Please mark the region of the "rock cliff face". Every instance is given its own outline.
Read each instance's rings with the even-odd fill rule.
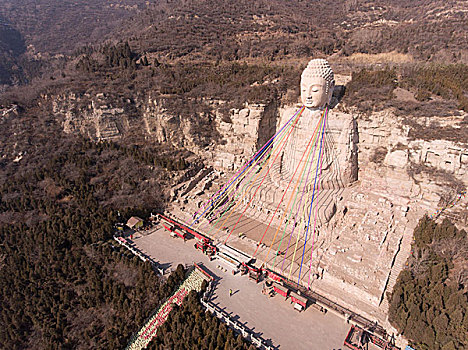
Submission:
[[[223,101],[204,101],[212,115],[211,124],[218,140],[203,145],[199,138],[196,122],[198,115],[188,117],[169,112],[160,99],[144,98],[140,100],[118,99],[103,94],[87,95],[69,94],[51,97],[54,113],[62,118],[64,131],[70,133],[80,133],[96,140],[115,140],[134,134],[144,137],[149,142],[169,143],[178,148],[184,147],[205,159],[208,166],[213,166],[215,170],[226,172],[238,169],[272,136],[280,126],[299,106],[286,106],[279,108],[274,103],[267,105],[246,105],[241,109],[231,109],[228,115],[221,111],[224,105]],[[395,186],[392,196],[418,198],[427,210],[435,208],[453,195],[457,188],[468,185],[468,154],[467,143],[439,140],[416,139],[409,136],[411,127],[406,124],[404,118],[397,117],[389,111],[376,113],[369,117],[363,117],[355,113],[345,113],[335,108],[330,115],[327,128],[332,139],[329,158],[336,159],[339,166],[341,187],[345,187],[358,179],[374,178],[374,191],[380,192],[379,181],[384,181],[386,187]],[[291,143],[285,148],[283,173],[275,179],[272,174],[272,182],[287,180],[298,161],[294,149],[307,142],[308,128],[304,125],[294,133],[295,143]],[[466,115],[462,114],[457,118],[444,121],[444,128],[466,128]]]
[[[177,148],[186,148],[193,151],[198,154],[200,151],[196,141],[197,135],[192,130],[193,127],[191,118],[185,118],[178,114],[171,113],[164,107],[164,103],[160,100],[154,99],[150,96],[147,100],[143,101],[141,111],[141,118],[138,120],[140,124],[139,128],[139,132],[144,134],[150,141],[153,140],[162,143],[168,143]]]
[[[468,140],[453,141],[415,138],[405,118],[395,116],[390,110],[364,116],[339,106],[331,111],[327,131],[330,140],[326,164],[337,170],[323,179],[323,199],[319,199],[320,206],[327,207],[317,229],[317,243],[311,259],[309,275],[313,277],[312,286],[339,302],[380,321],[385,321],[387,308],[386,292],[390,291],[409,254],[413,229],[422,215],[443,209],[443,215],[448,216],[463,226],[467,225],[468,209],[466,196],[453,207],[445,208],[468,183]],[[122,138],[131,133],[139,133],[149,141],[163,142],[188,149],[201,157],[210,171],[201,171],[196,180],[179,185],[174,193],[175,207],[182,208],[190,215],[260,148],[299,106],[245,105],[243,109],[231,109],[228,117],[223,111],[223,101],[204,101],[211,114],[210,124],[218,140],[207,144],[200,141],[195,116],[191,118],[169,112],[159,100],[149,98],[139,101],[110,102],[105,95],[87,96],[66,95],[55,99],[53,104],[55,114],[63,116],[65,132],[78,132],[97,140]],[[310,133],[307,123],[295,131],[295,143],[285,148],[282,169],[274,169],[266,185],[255,199],[251,212],[246,215],[257,222],[267,222],[269,212],[280,199],[284,185],[298,161],[295,148],[307,143]],[[466,126],[467,115],[462,113],[458,118],[444,122],[443,127],[459,131]],[[247,243],[235,237],[232,244],[246,250],[256,247],[255,237]],[[289,261],[292,271],[298,270],[298,261]],[[259,259],[266,259],[265,250],[260,250]],[[273,223],[279,228],[285,223],[277,220]]]
[[[244,108],[238,109],[231,109],[228,116],[222,111],[225,103],[221,101],[211,100],[203,101],[210,116],[208,121],[213,130],[200,130],[199,119],[206,119],[206,115],[199,115],[206,112],[195,112],[190,116],[170,112],[166,106],[164,99],[155,99],[150,96],[141,100],[117,99],[112,96],[101,94],[93,96],[86,94],[80,95],[72,93],[64,95],[46,97],[52,100],[53,113],[63,119],[63,128],[66,133],[80,133],[94,140],[118,140],[133,133],[145,138],[150,142],[168,143],[177,148],[185,148],[204,158],[218,170],[233,170],[239,167],[265,142],[274,134],[277,120],[277,111],[275,102],[267,105],[257,104],[245,104]],[[200,139],[200,133],[213,131],[207,136],[212,138],[210,143]]]
[[[354,112],[344,112],[339,109],[331,111],[327,132],[331,139],[328,159],[325,163],[335,164],[336,172],[331,171],[328,183],[322,183],[324,189],[318,200],[319,208],[326,208],[317,228],[316,247],[311,256],[310,247],[306,249],[311,260],[310,269],[306,274],[312,276],[312,286],[334,300],[381,322],[386,322],[387,303],[386,293],[391,290],[410,252],[413,230],[419,219],[426,213],[430,215],[443,208],[464,188],[468,187],[467,162],[468,147],[466,143],[443,140],[425,140],[412,137],[406,121],[387,110],[367,117]],[[274,166],[268,180],[264,182],[245,214],[251,222],[243,221],[242,227],[260,227],[269,220],[269,216],[283,195],[285,184],[298,162],[294,148],[305,146],[311,134],[305,124],[294,131],[294,144],[285,147],[282,169]],[[255,142],[255,133],[262,134],[258,113],[251,110],[237,114],[237,127],[221,127],[223,136],[231,134],[229,143],[212,150],[214,158],[218,150],[223,149],[222,162],[211,162],[215,168],[229,173],[241,165],[241,161],[257,150],[260,144]],[[443,216],[449,216],[462,226],[466,226],[468,214],[467,200],[465,197],[454,206],[443,211]],[[258,237],[245,231],[247,241],[231,236],[231,244],[250,253],[255,249]],[[276,118],[278,127],[300,107],[286,106],[278,109]],[[186,210],[195,210],[209,196],[202,191],[192,197],[194,205]],[[266,247],[259,250],[258,260],[267,262],[272,269],[279,269],[278,264],[267,258]],[[457,129],[467,115],[463,113],[458,119],[443,126]],[[288,255],[291,271],[298,271],[300,261]],[[282,212],[280,208],[272,224],[282,228],[286,222],[279,222]],[[216,191],[219,187],[214,186],[209,193]]]
[[[275,133],[276,120],[277,116],[276,111],[271,105],[260,105],[256,104],[252,105],[246,104],[245,108],[231,110],[231,116],[227,121],[218,115],[217,121],[218,125],[218,129],[224,141],[219,145],[215,146],[211,151],[214,167],[220,170],[236,170],[242,166],[248,159],[254,155],[258,148],[262,146]]]
[[[444,140],[430,141],[409,139],[409,130],[403,118],[397,118],[389,110],[364,118],[356,118],[359,140],[358,144],[359,164],[358,181],[345,188],[337,201],[336,214],[328,224],[321,227],[319,235],[319,247],[312,272],[317,274],[316,287],[335,295],[339,289],[341,296],[337,297],[342,303],[355,299],[355,306],[360,310],[367,310],[373,316],[383,320],[387,306],[386,292],[391,291],[398,275],[409,253],[413,230],[418,221],[425,213],[431,214],[444,207],[454,198],[460,190],[468,186],[467,165],[467,145]],[[468,210],[466,198],[454,207],[446,210],[444,214],[450,217],[463,226],[467,225],[466,219]],[[338,113],[336,118],[349,118],[345,113]]]
[[[115,101],[111,102],[107,100],[105,94],[98,94],[94,97],[87,94],[81,96],[74,93],[69,94],[55,97],[51,97],[52,103],[53,113],[63,117],[63,128],[66,133],[77,133],[82,134],[94,140],[115,140],[121,138],[122,134],[126,129],[129,123],[128,116],[124,108],[116,105]]]
[[[429,212],[443,205],[468,183],[468,152],[467,143],[444,140],[427,140],[410,137],[411,128],[403,118],[395,116],[391,111],[378,112],[366,118],[356,113],[346,113],[335,107],[330,114],[326,131],[330,138],[327,164],[336,162],[339,176],[332,177],[327,185],[325,176],[321,188],[344,188],[359,179],[361,184],[369,181],[372,185],[372,191],[380,195],[385,188],[391,198],[418,198],[418,203]],[[62,118],[64,131],[70,133],[80,133],[96,140],[115,140],[135,134],[151,142],[169,143],[177,148],[185,148],[198,155],[217,171],[228,173],[241,167],[275,132],[300,106],[284,106],[280,108],[274,103],[267,105],[246,105],[241,109],[231,109],[228,116],[223,111],[224,101],[204,101],[211,115],[210,124],[218,140],[202,144],[196,122],[199,115],[189,117],[169,112],[162,100],[149,97],[140,100],[118,99],[103,94],[87,95],[68,94],[51,97],[54,113]],[[294,131],[294,143],[289,143],[284,150],[282,173],[272,171],[269,181],[277,187],[288,180],[298,161],[296,151],[307,143],[310,131],[305,123]],[[466,128],[466,115],[462,113],[459,117],[437,122],[445,128]],[[275,203],[277,199],[274,192],[270,191],[269,198],[263,197],[262,201]]]

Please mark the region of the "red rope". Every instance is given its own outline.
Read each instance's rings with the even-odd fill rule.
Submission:
[[[269,228],[287,192],[301,164],[304,157],[309,151],[309,147],[311,144],[320,125],[324,115],[323,113],[322,116],[319,121],[313,133],[299,162],[292,177],[287,186],[286,190],[285,190],[279,203],[274,212],[273,216],[272,216],[268,225],[259,243],[258,244],[253,256],[256,254]]]
[[[271,168],[271,166],[269,166],[267,171],[264,176],[261,182],[257,188],[253,195],[247,204],[247,205],[237,221],[228,236],[224,242],[225,245],[227,241],[241,219],[245,213],[256,194],[262,185]],[[289,137],[294,129],[294,127],[300,118],[304,109],[304,107],[302,107],[301,111],[298,117],[295,121],[291,128],[278,153],[274,159],[272,165],[274,164],[279,155],[280,155],[283,148],[287,143],[287,141]]]

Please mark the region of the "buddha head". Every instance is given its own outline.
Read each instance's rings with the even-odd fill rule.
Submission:
[[[334,81],[334,74],[327,60],[323,59],[312,59],[308,64],[301,76],[301,101],[306,108],[315,109],[323,108],[330,102],[333,92],[335,82]]]

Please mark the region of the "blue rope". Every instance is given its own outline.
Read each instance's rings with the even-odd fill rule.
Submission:
[[[299,285],[304,256],[305,254],[305,250],[307,241],[308,233],[310,225],[310,221],[315,194],[316,184],[318,172],[319,164],[321,158],[322,148],[322,143],[325,129],[327,114],[328,116],[328,109],[327,109],[325,117],[323,121],[322,133],[321,137],[319,153],[317,164],[315,177],[314,181],[314,185],[311,203],[310,206],[307,226],[305,239],[302,256],[301,258],[301,262],[297,284]]]
[[[214,200],[212,200],[210,205],[197,217],[195,218],[189,226],[189,228],[192,228],[192,225],[198,221],[211,207],[213,207],[216,202],[235,182],[250,166],[253,162],[259,160],[255,155],[254,159],[250,160],[244,168],[244,170],[232,181],[231,182],[228,187],[224,189],[222,193]],[[265,143],[257,154],[260,154],[265,149],[272,146],[273,144],[272,140],[273,141],[284,129],[298,114],[302,109],[304,107],[301,107],[283,126],[270,140]]]

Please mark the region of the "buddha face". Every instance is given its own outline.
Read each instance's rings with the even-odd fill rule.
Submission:
[[[329,84],[324,78],[315,76],[309,76],[306,74],[304,74],[301,79],[301,100],[304,106],[308,108],[321,108],[325,106],[330,101],[331,95]]]

